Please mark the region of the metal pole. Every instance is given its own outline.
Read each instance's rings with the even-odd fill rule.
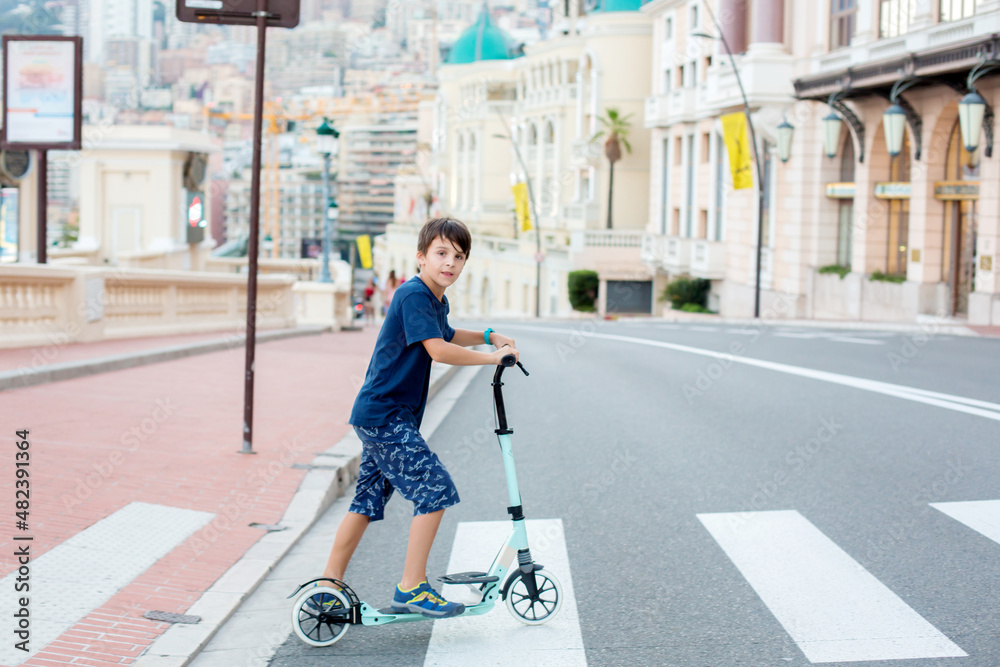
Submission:
[[[250,235],[248,257],[247,318],[243,439],[241,453],[253,455],[252,443],[255,342],[257,281],[259,226],[261,151],[262,119],[263,111],[265,50],[266,42],[267,0],[257,0],[256,22],[257,32],[257,41],[253,130],[252,182],[250,196]]]
[[[40,149],[38,153],[37,196],[37,263],[42,264],[47,263],[47,155],[46,149]]]
[[[323,220],[322,263],[322,267],[320,279],[320,283],[328,283],[332,282],[330,266],[331,238],[332,234],[330,217],[329,213],[330,195],[329,175],[330,153],[323,153],[324,168],[323,169],[323,204],[322,208]]]
[[[745,114],[750,132],[758,178],[758,223],[756,253],[756,271],[754,317],[760,318],[761,267],[763,230],[763,218],[765,197],[763,164],[759,156],[754,126],[752,121],[750,108],[734,57],[725,38],[722,28],[708,4],[704,5],[718,31],[719,35],[731,63],[744,104]]]
[[[536,245],[536,290],[535,317],[540,318],[540,286],[541,264],[540,227],[540,219],[538,215],[532,185],[530,174],[517,144],[513,139],[509,127],[506,126],[506,120],[504,120],[508,138],[514,148],[516,156],[521,167],[525,174],[529,200],[532,210],[532,215],[535,221]]]

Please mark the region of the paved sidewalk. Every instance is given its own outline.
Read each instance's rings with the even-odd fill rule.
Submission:
[[[142,617],[147,610],[186,613],[264,536],[266,530],[249,524],[278,525],[308,472],[292,466],[307,464],[344,437],[351,404],[364,375],[378,330],[370,329],[302,337],[260,344],[256,356],[254,455],[240,455],[244,356],[242,347],[167,362],[2,392],[9,438],[14,430],[29,429],[31,488],[30,524],[32,581],[32,655],[26,661],[0,660],[5,665],[24,664],[32,667],[129,665],[171,626]],[[109,583],[135,564],[158,533],[182,536],[120,587]],[[10,576],[15,569],[13,527],[0,537],[2,575]],[[94,554],[80,544],[90,536],[101,536],[95,544],[115,543],[98,560],[99,576],[81,564]],[[13,448],[6,448],[11,462],[0,482],[9,518],[14,512]],[[147,516],[158,524],[140,523],[132,534],[100,532],[103,525]],[[100,602],[73,618],[69,607],[90,595]],[[12,604],[13,593],[6,583],[0,604]],[[185,527],[177,527],[165,519],[177,514]],[[42,638],[55,637],[43,648]]]

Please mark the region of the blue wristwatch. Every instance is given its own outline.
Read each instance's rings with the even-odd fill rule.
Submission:
[[[484,332],[484,340],[487,345],[491,344],[490,343],[489,338],[490,334],[494,331],[492,328],[487,328]]]

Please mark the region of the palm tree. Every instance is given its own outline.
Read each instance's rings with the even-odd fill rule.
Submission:
[[[604,144],[604,152],[610,164],[609,179],[608,211],[607,216],[607,229],[612,229],[612,205],[614,164],[622,158],[622,145],[629,154],[633,152],[627,138],[631,125],[630,120],[632,113],[622,117],[616,108],[607,108],[604,116],[597,118],[605,129],[599,131],[590,139],[593,141],[606,136]]]

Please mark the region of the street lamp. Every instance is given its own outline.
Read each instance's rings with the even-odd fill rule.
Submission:
[[[535,317],[540,318],[540,303],[541,299],[540,288],[541,265],[543,258],[540,243],[540,219],[537,212],[530,174],[519,148],[518,143],[514,139],[507,120],[498,109],[498,114],[505,127],[507,134],[492,134],[493,137],[509,141],[513,148],[517,159],[525,176],[528,195],[531,208],[531,214],[534,222],[536,241],[536,253],[535,258],[536,266]]]
[[[834,158],[837,154],[839,146],[843,122],[839,115],[832,111],[828,115],[823,118],[824,142],[825,155],[829,158]]]
[[[894,158],[901,153],[905,130],[906,120],[906,112],[898,103],[894,102],[883,114],[883,126],[887,148],[889,155]]]
[[[978,147],[987,104],[985,100],[974,88],[969,93],[965,95],[959,103],[959,119],[963,145],[970,154],[974,153]]]
[[[744,105],[744,111],[749,129],[756,167],[758,184],[758,218],[756,248],[756,268],[754,318],[760,318],[762,251],[764,214],[766,197],[764,179],[764,167],[759,154],[754,125],[752,120],[750,107],[734,57],[726,39],[721,26],[718,22],[710,6],[706,2],[703,6],[711,18],[718,32],[718,37],[701,32],[694,32],[690,34],[694,37],[701,37],[713,40],[720,39],[728,55]]]
[[[323,157],[323,202],[322,206],[323,224],[322,257],[322,267],[319,282],[326,283],[332,282],[329,264],[333,232],[333,225],[338,221],[339,213],[335,202],[331,205],[329,174],[330,161],[331,155],[337,153],[339,132],[324,118],[322,124],[317,128],[316,151]]]
[[[794,133],[794,126],[788,123],[787,119],[783,119],[781,124],[777,126],[777,142],[778,156],[782,163],[787,163],[790,158],[791,152],[791,146]]]

